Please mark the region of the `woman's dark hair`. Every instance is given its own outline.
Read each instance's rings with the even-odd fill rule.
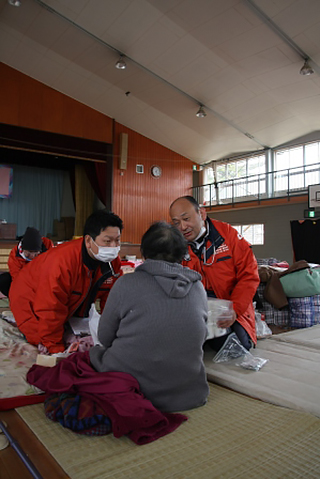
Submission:
[[[187,252],[187,243],[181,232],[171,225],[163,221],[159,221],[152,224],[142,237],[141,244],[141,253],[145,259],[161,260],[173,263],[181,263]]]
[[[84,227],[83,236],[89,235],[94,239],[104,230],[109,226],[114,227],[118,227],[121,233],[123,227],[123,223],[119,216],[111,212],[109,212],[105,209],[101,209],[103,210],[98,210],[89,216],[87,219]]]

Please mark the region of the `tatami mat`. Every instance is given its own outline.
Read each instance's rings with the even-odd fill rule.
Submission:
[[[43,405],[26,406],[17,410],[20,415],[70,477],[76,479],[165,479],[169,478],[180,479],[190,478],[199,479],[236,479],[319,478],[320,462],[319,450],[320,438],[320,419],[310,414],[280,407],[244,396],[233,391],[211,384],[210,398],[206,406],[187,412],[189,420],[181,425],[176,431],[150,444],[138,446],[126,437],[115,439],[113,435],[98,437],[86,437],[80,436],[47,419],[44,414]]]

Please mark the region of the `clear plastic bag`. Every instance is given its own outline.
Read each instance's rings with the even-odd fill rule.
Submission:
[[[241,344],[236,334],[232,332],[227,338],[223,345],[213,359],[213,362],[218,363],[223,362],[227,362],[240,357],[248,353],[247,349]]]
[[[261,313],[257,311],[255,311],[255,319],[256,331],[257,339],[259,339],[268,338],[272,336],[272,332],[271,330],[263,318]]]
[[[92,303],[89,313],[89,324],[90,334],[91,334],[94,345],[101,345],[101,344],[98,339],[98,328],[101,316],[97,311],[94,303]]]
[[[230,328],[223,328],[219,327],[218,322],[225,319],[231,319],[233,316],[233,305],[232,301],[216,298],[208,298],[208,310],[207,331],[208,329],[207,339],[211,339],[215,337],[223,336],[230,332]]]
[[[259,358],[252,355],[240,342],[236,334],[230,334],[221,348],[215,356],[212,361],[215,363],[226,362],[231,362],[240,367],[251,370],[257,371],[261,369],[268,361],[268,359]]]
[[[250,352],[247,352],[244,356],[240,362],[236,362],[235,365],[241,367],[245,369],[257,371],[261,369],[269,360],[253,356]]]

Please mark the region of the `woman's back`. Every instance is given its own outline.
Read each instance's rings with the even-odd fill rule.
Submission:
[[[199,274],[176,263],[154,260],[146,260],[135,272],[120,278],[111,290],[106,306],[101,318],[98,335],[103,347],[96,346],[90,350],[91,363],[99,371],[120,371],[129,373],[138,380],[142,393],[158,408],[165,411],[185,410],[203,405],[206,401],[209,392],[203,360],[203,352],[202,347],[206,337],[207,299]]]

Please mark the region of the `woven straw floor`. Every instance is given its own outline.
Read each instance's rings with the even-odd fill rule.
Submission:
[[[181,425],[176,431],[148,445],[138,446],[126,437],[115,439],[113,435],[98,437],[82,437],[47,419],[44,414],[42,405],[26,406],[17,410],[20,415],[70,477],[76,479],[125,479],[182,479],[186,478],[203,479],[222,478],[226,479],[241,478],[251,479],[304,478],[319,478],[320,464],[319,448],[320,440],[320,419],[310,414],[280,407],[244,396],[236,392],[211,384],[211,393],[207,406],[187,412],[189,420]]]

